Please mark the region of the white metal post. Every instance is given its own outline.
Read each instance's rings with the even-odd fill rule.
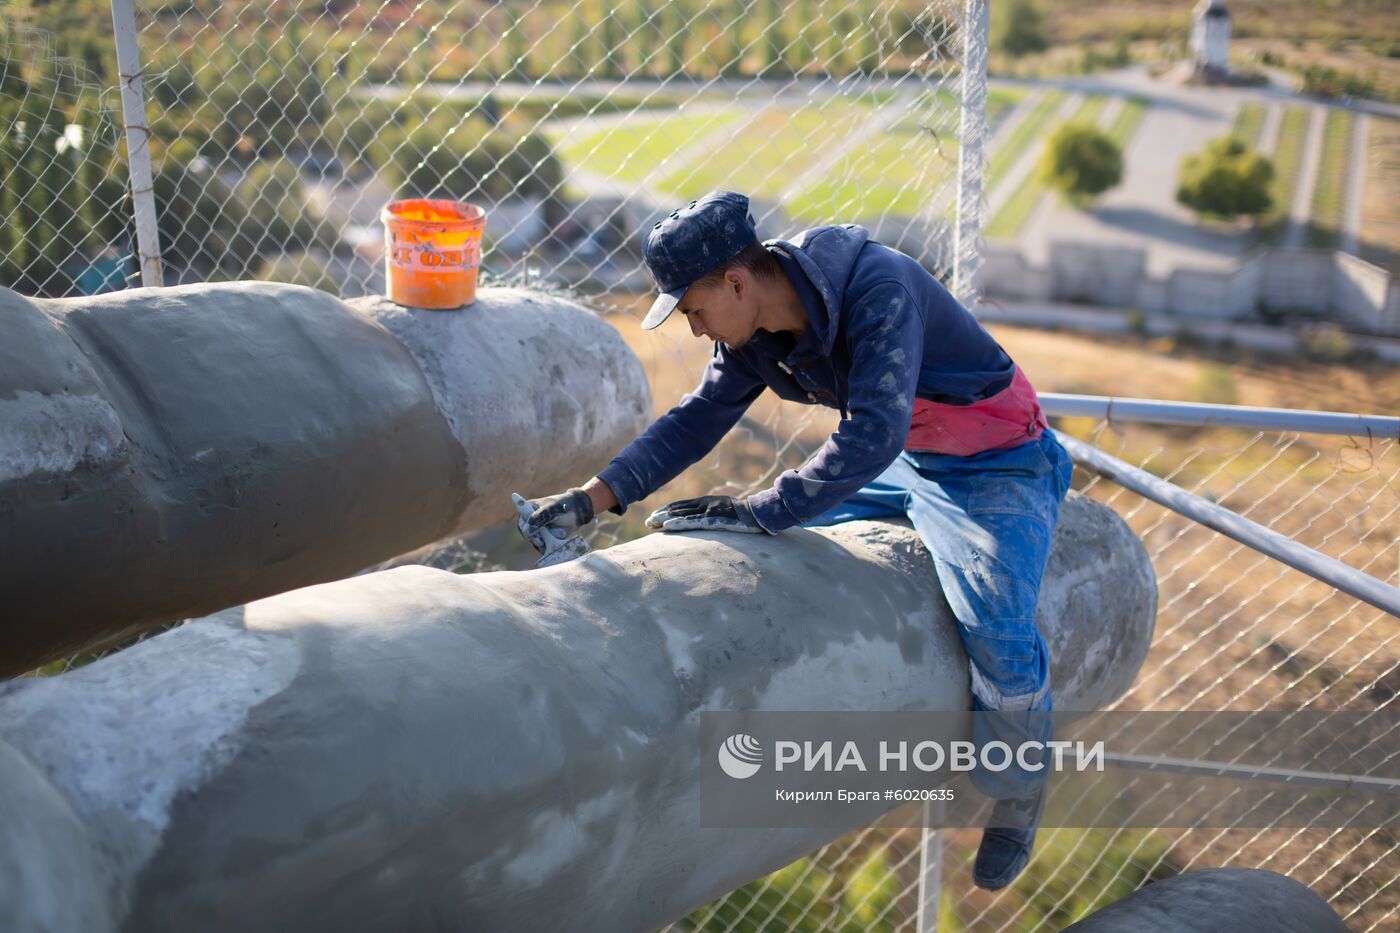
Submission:
[[[966,0],[962,27],[962,85],[959,142],[959,182],[954,240],[953,294],[969,308],[975,303],[979,290],[979,274],[982,261],[980,242],[982,227],[986,124],[987,70],[989,35],[987,0]]]
[[[943,803],[939,801],[930,821],[931,802],[925,802],[923,806],[923,825],[920,848],[920,861],[916,933],[937,933],[941,896],[941,885],[943,854],[943,831],[942,827]],[[936,827],[930,828],[931,821],[937,823]]]
[[[133,6],[133,0],[113,0],[112,9],[119,82],[126,135],[130,190],[132,197],[142,284],[149,287],[163,285],[148,129],[145,112],[144,92]]]

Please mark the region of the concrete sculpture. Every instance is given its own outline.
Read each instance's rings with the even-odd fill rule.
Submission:
[[[1188,872],[1155,882],[1064,929],[1066,933],[1264,933],[1346,933],[1347,926],[1322,897],[1300,883],[1268,870],[1223,868]]]
[[[967,709],[967,660],[923,546],[910,528],[894,522],[860,522],[769,537],[712,533],[656,534],[547,569],[462,576],[414,566],[288,592],[193,622],[63,676],[0,684],[0,809],[22,816],[0,823],[0,871],[23,884],[24,897],[0,894],[0,928],[17,933],[59,928],[89,930],[652,929],[827,842],[836,830],[713,830],[699,828],[697,733],[700,710]],[[1113,700],[1132,683],[1149,646],[1156,606],[1155,580],[1145,551],[1119,516],[1103,506],[1072,494],[1065,504],[1043,590],[1040,622],[1050,644],[1058,707],[1090,710]]]
[[[576,304],[520,289],[482,289],[475,305],[459,314],[408,310],[381,299],[345,303],[312,289],[264,282],[131,290],[82,299],[31,300],[0,288],[0,550],[6,565],[0,580],[0,677],[166,621],[201,614],[302,585],[333,579],[463,530],[513,518],[509,493],[542,494],[602,465],[648,422],[651,406],[643,367],[613,327]],[[569,440],[567,459],[554,448],[561,436]]]

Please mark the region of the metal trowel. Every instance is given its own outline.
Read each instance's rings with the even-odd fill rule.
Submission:
[[[576,559],[590,552],[589,544],[579,535],[568,536],[547,527],[534,531],[528,529],[526,521],[536,510],[536,505],[518,494],[512,492],[512,499],[518,514],[517,528],[541,556],[537,563],[537,568],[544,568]]]

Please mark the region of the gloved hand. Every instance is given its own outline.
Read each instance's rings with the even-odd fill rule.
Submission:
[[[757,521],[745,500],[724,496],[703,496],[670,503],[649,516],[645,523],[647,527],[668,531],[713,530],[760,534],[768,533]]]
[[[568,536],[594,519],[593,501],[584,490],[576,487],[560,494],[531,501],[538,506],[535,512],[525,521],[530,531],[537,531],[546,526]]]

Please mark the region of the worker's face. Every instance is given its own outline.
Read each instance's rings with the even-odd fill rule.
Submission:
[[[719,284],[712,286],[694,285],[683,295],[678,307],[685,317],[694,336],[707,338],[737,349],[747,342],[756,330],[757,310],[749,280],[742,270],[729,270]]]

